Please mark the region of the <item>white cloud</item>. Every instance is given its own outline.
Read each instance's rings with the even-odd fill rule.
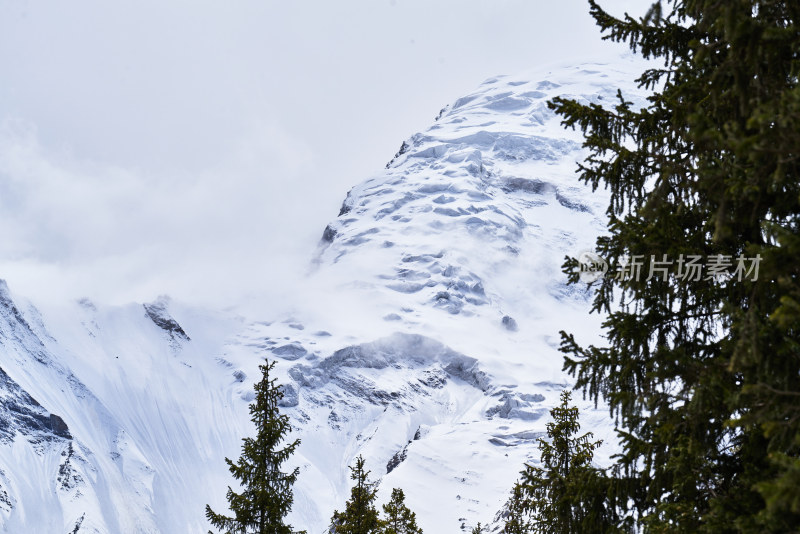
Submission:
[[[8,230],[0,244],[0,269],[27,293],[60,294],[71,297],[85,294],[108,300],[146,299],[167,289],[185,298],[230,300],[238,292],[268,289],[271,281],[284,278],[307,262],[316,236],[303,235],[305,190],[297,185],[313,159],[306,145],[271,127],[256,128],[237,141],[217,165],[201,171],[155,172],[88,163],[67,154],[50,152],[40,144],[32,126],[8,121],[0,127],[0,224]]]
[[[407,136],[429,124],[438,109],[494,74],[524,70],[541,63],[619,52],[624,49],[601,43],[584,1],[551,2],[524,0],[269,1],[201,2],[148,0],[133,2],[0,1],[0,221],[4,235],[0,245],[0,275],[24,293],[87,295],[114,301],[148,299],[165,292],[187,299],[231,301],[252,290],[291,286],[303,270],[327,221],[335,216],[347,189],[380,169]],[[639,2],[615,0],[614,8],[641,6]]]

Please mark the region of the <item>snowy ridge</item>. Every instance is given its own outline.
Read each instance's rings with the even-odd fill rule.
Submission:
[[[301,468],[290,522],[315,534],[323,531],[334,509],[341,509],[349,492],[348,465],[363,453],[385,503],[392,488],[401,486],[426,533],[460,532],[495,520],[524,461],[536,461],[536,442],[568,378],[562,374],[557,332],[564,327],[591,337],[599,332],[597,318],[587,318],[588,293],[565,286],[560,267],[564,256],[590,248],[603,226],[604,196],[580,185],[574,176],[575,162],[582,157],[579,134],[564,131],[545,103],[559,94],[594,102],[613,101],[619,79],[630,79],[637,66],[584,65],[486,81],[477,91],[445,107],[431,128],[409,138],[384,170],[349,191],[338,217],[326,227],[305,286],[297,289],[295,300],[264,316],[198,310],[162,297],[151,303],[109,308],[89,302],[29,304],[0,285],[0,520],[3,532],[205,533],[204,504],[224,511],[226,485],[232,484],[222,458],[238,456],[241,438],[252,433],[247,411],[262,358],[273,358],[286,395],[283,404],[303,442],[292,461]],[[583,426],[605,439],[612,433],[604,411],[584,404]]]

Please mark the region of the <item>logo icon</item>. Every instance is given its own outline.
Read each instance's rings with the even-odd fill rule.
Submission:
[[[605,260],[593,251],[584,251],[578,254],[577,259],[579,263],[579,278],[582,282],[589,283],[596,281],[604,276],[608,270],[608,265]]]

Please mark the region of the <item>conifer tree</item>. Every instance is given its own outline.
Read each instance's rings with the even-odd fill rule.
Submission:
[[[289,472],[281,472],[281,466],[293,453],[299,444],[297,439],[281,447],[291,429],[288,416],[279,413],[278,402],[283,396],[281,389],[269,375],[276,362],[259,366],[263,377],[255,386],[256,398],[249,406],[252,421],[256,429],[256,437],[243,439],[242,453],[236,463],[226,458],[231,474],[243,485],[240,494],[228,487],[227,498],[232,516],[215,513],[207,504],[206,516],[212,525],[228,534],[293,534],[292,527],[284,523],[285,516],[290,512],[293,501],[292,487],[298,475],[298,467]]]
[[[531,516],[530,527],[533,531],[551,534],[579,534],[585,532],[601,533],[614,531],[617,525],[613,513],[607,509],[604,500],[594,498],[603,484],[603,473],[592,465],[594,452],[602,442],[591,440],[594,435],[590,432],[577,436],[580,428],[578,407],[568,405],[572,394],[568,391],[562,391],[561,404],[550,410],[553,421],[547,423],[546,428],[549,440],[539,439],[541,467],[526,465],[522,475],[522,483],[518,485],[520,507]],[[514,525],[516,532],[526,532],[524,523]]]
[[[599,281],[593,311],[605,313],[605,346],[582,347],[573,336],[562,332],[562,349],[567,356],[565,368],[577,377],[577,385],[595,400],[605,399],[619,425],[622,448],[607,492],[620,514],[627,514],[639,528],[652,532],[793,532],[800,523],[800,232],[800,3],[795,0],[674,0],[656,3],[642,19],[612,17],[591,0],[591,13],[608,40],[627,42],[635,53],[659,61],[641,75],[639,83],[653,92],[644,108],[636,110],[622,95],[613,109],[557,97],[551,104],[567,126],[582,129],[590,155],[579,168],[584,182],[609,189],[608,234],[597,241],[597,252],[610,263],[610,274],[624,267],[626,256],[667,266],[668,276],[623,276],[607,276]],[[727,274],[716,276],[706,270],[711,262],[729,266]],[[707,268],[697,277],[686,265],[694,257]],[[576,283],[575,260],[568,260],[564,268]]]
[[[479,522],[476,527],[475,526],[471,532],[471,534],[484,534],[484,530],[480,522]]]
[[[343,514],[336,510],[335,510],[331,518],[329,526],[326,534],[335,534],[340,531],[337,530],[342,523],[343,518]]]
[[[532,526],[528,517],[529,506],[527,502],[525,489],[521,482],[517,481],[512,488],[511,497],[508,503],[508,513],[502,534],[529,534],[532,530]]]
[[[346,504],[344,512],[335,511],[331,521],[331,525],[335,534],[379,534],[382,524],[378,512],[374,505],[377,495],[375,484],[368,481],[369,472],[364,469],[365,461],[360,454],[356,459],[356,465],[350,468],[351,472],[351,478],[355,483],[351,490],[351,495]]]
[[[405,504],[405,496],[403,490],[395,487],[392,491],[390,502],[382,506],[385,516],[382,534],[422,534],[423,530],[416,525],[416,514],[409,509]]]

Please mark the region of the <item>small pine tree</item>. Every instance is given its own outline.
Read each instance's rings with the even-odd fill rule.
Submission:
[[[331,520],[331,527],[336,534],[377,534],[383,526],[374,503],[378,493],[375,484],[368,481],[369,472],[364,469],[365,459],[359,455],[356,460],[356,466],[351,468],[351,479],[356,483],[351,489],[351,498],[347,501],[344,513],[335,511]]]
[[[278,447],[291,428],[287,415],[279,414],[278,401],[284,396],[275,379],[269,379],[269,373],[274,366],[273,362],[259,366],[263,379],[255,385],[256,398],[249,408],[252,420],[256,429],[256,437],[243,439],[242,454],[236,463],[227,458],[225,459],[233,476],[242,483],[243,491],[239,494],[228,487],[227,498],[233,517],[217,514],[207,505],[206,516],[213,526],[230,534],[293,534],[292,526],[283,523],[283,518],[290,512],[293,501],[292,487],[299,472],[298,467],[288,473],[280,471],[280,467],[291,455],[300,443],[297,439],[283,447]]]
[[[518,490],[525,494],[523,508],[529,512],[532,520],[530,525],[534,531],[563,534],[590,532],[600,533],[613,531],[616,523],[615,518],[610,516],[604,502],[595,498],[602,493],[600,489],[604,481],[603,473],[591,465],[594,450],[600,446],[601,441],[590,441],[593,436],[591,432],[575,437],[580,428],[578,407],[570,406],[571,393],[565,390],[561,394],[561,404],[550,411],[553,421],[545,425],[550,441],[539,438],[542,468],[527,465],[522,474],[523,481]],[[518,528],[517,532],[527,532]]]
[[[482,534],[485,532],[484,531],[480,522],[479,522],[476,527],[474,527],[471,533],[472,534]]]
[[[526,534],[531,532],[532,526],[527,516],[527,503],[525,497],[525,487],[517,480],[512,490],[511,497],[508,503],[508,513],[504,527],[503,534]]]
[[[405,504],[405,496],[403,490],[399,488],[393,488],[390,503],[383,505],[383,509],[385,516],[384,525],[382,534],[422,534],[423,530],[416,525],[416,514],[409,509]]]
[[[335,534],[340,531],[338,529],[341,524],[342,524],[343,520],[343,515],[337,510],[335,510],[331,518],[326,534]]]

